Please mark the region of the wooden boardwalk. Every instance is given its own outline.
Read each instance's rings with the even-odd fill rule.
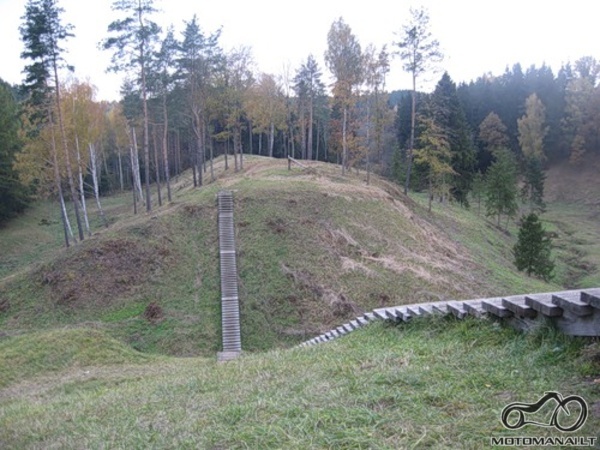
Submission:
[[[460,319],[470,316],[481,318],[493,318],[503,320],[520,329],[530,329],[547,320],[551,321],[559,329],[567,335],[582,336],[600,336],[600,288],[591,288],[557,292],[517,295],[502,297],[456,301],[445,301],[405,305],[375,309],[338,327],[300,344],[302,346],[310,346],[330,341],[347,334],[376,320],[405,322],[414,317],[451,314]]]

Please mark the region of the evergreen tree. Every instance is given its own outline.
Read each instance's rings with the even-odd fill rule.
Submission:
[[[518,137],[525,163],[524,166],[524,182],[521,193],[523,201],[528,202],[530,206],[530,213],[537,209],[542,213],[545,209],[545,205],[543,200],[545,175],[544,176],[542,164],[546,159],[544,141],[547,134],[548,128],[545,124],[545,107],[536,94],[531,94],[526,101],[526,114],[518,120]]]
[[[517,199],[517,167],[515,159],[511,151],[505,148],[500,148],[495,151],[496,157],[496,161],[488,168],[487,176],[485,202],[487,216],[495,216],[497,219],[497,224],[499,227],[501,218],[504,214],[507,218],[514,217],[518,210]]]
[[[539,160],[535,158],[527,158],[524,171],[523,184],[521,191],[521,197],[523,201],[529,204],[530,212],[537,211],[541,213],[545,212],[546,205],[544,201],[544,185],[546,177],[541,164]]]
[[[135,76],[141,92],[143,115],[143,138],[145,181],[146,211],[151,212],[150,179],[149,124],[148,101],[148,84],[147,80],[149,67],[153,53],[153,49],[158,39],[160,28],[156,23],[148,19],[151,14],[155,13],[154,0],[114,0],[111,10],[124,14],[122,18],[111,22],[108,26],[108,32],[112,35],[101,42],[102,49],[114,51],[109,70],[116,72],[127,71],[131,69],[135,69]]]
[[[421,131],[417,147],[414,152],[416,166],[424,166],[426,169],[429,202],[428,203],[428,210],[431,211],[432,201],[436,195],[444,199],[449,193],[449,181],[454,172],[451,165],[451,156],[450,145],[444,129],[438,125],[433,117],[423,115],[418,118]]]
[[[481,200],[485,192],[485,180],[480,170],[473,177],[471,193],[472,197],[477,201],[478,215],[480,214],[481,208]]]
[[[464,112],[458,98],[456,86],[446,71],[436,86],[431,98],[433,111],[436,122],[441,128],[447,139],[451,156],[451,166],[454,173],[452,179],[451,195],[462,205],[468,207],[468,194],[471,188],[475,164],[475,150]]]
[[[553,278],[554,263],[551,258],[551,240],[545,231],[538,217],[535,213],[531,213],[521,221],[518,237],[518,241],[513,250],[515,258],[515,265],[519,271],[525,270],[529,276],[534,275],[538,276],[547,281]]]
[[[13,96],[11,88],[7,83],[0,79],[0,223],[10,217],[14,214],[22,211],[26,206],[28,202],[28,197],[26,188],[19,183],[17,174],[13,167],[15,153],[19,150],[20,146],[18,135],[18,131],[19,123],[17,115],[17,104]]]

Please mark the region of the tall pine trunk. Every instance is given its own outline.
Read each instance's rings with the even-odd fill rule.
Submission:
[[[168,112],[166,99],[166,95],[163,95],[163,126],[162,145],[162,149],[163,163],[165,179],[167,190],[167,196],[168,202],[172,201],[170,181],[169,159],[168,156],[168,127],[169,123],[168,118]]]
[[[346,137],[347,129],[347,107],[348,106],[344,105],[343,110],[342,133],[342,175],[345,175],[347,166],[347,135]]]
[[[416,77],[413,72],[412,82],[413,81],[412,99],[411,112],[411,129],[409,145],[409,149],[407,157],[407,168],[405,184],[404,189],[404,194],[407,195],[409,190],[413,159],[414,142],[415,134],[416,105]]]
[[[308,151],[308,159],[310,160],[314,159],[313,156],[313,119],[314,110],[313,104],[312,93],[309,103],[309,108],[308,131],[307,145]]]

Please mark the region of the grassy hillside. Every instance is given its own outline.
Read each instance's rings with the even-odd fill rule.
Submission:
[[[288,171],[284,161],[249,157],[241,174],[223,170],[222,160],[217,165],[218,181],[195,190],[188,176],[177,179],[173,202],[146,214],[132,215],[129,194],[103,200],[111,225],[102,229],[96,217],[93,237],[69,249],[63,249],[59,218],[54,209],[43,201],[0,231],[0,448],[298,448],[486,448],[492,436],[560,436],[555,430],[531,427],[510,432],[501,425],[500,412],[509,402],[536,402],[546,390],[579,395],[588,401],[591,414],[578,436],[597,436],[600,425],[600,349],[594,340],[569,338],[545,327],[527,336],[487,320],[417,319],[398,327],[377,323],[330,343],[306,349],[293,345],[374,307],[441,299],[466,298],[558,289],[562,285],[600,285],[600,231],[591,206],[552,202],[544,220],[556,238],[557,280],[551,285],[515,272],[511,250],[516,238],[516,223],[503,232],[479,214],[476,205],[469,211],[450,204],[435,204],[433,213],[427,213],[425,196],[404,196],[395,185],[377,178],[367,187],[362,175],[340,176],[338,167],[316,162],[310,169]],[[220,303],[216,195],[221,188],[234,190],[244,356],[233,362],[218,364],[214,355],[220,348]],[[552,412],[544,408],[541,420]]]
[[[64,353],[46,341],[69,343],[83,336],[73,330],[7,338],[1,342],[0,354],[38,353],[51,362],[54,372],[39,371],[28,357],[1,361],[2,375],[13,381],[0,387],[0,448],[203,448],[207,449],[268,448],[304,449],[313,448],[396,448],[467,449],[489,448],[491,436],[562,436],[557,430],[529,426],[513,432],[502,428],[500,413],[509,402],[536,402],[546,390],[579,395],[587,401],[591,411],[584,427],[575,435],[597,437],[600,426],[599,347],[544,329],[528,336],[486,321],[442,319],[415,321],[397,328],[375,323],[334,342],[315,347],[248,355],[227,364],[217,364],[214,359],[192,358],[142,357],[100,333],[93,337],[101,342],[102,353],[93,358],[95,344],[88,339]],[[529,419],[546,420],[552,409],[550,405]],[[563,426],[576,418],[560,415]]]
[[[223,170],[222,161],[217,164],[218,181],[194,190],[188,177],[180,177],[174,189],[174,202],[146,214],[132,215],[129,195],[114,196],[104,201],[111,224],[72,249],[63,250],[58,216],[43,202],[0,232],[0,250],[3,278],[0,282],[0,330],[7,335],[66,326],[93,326],[141,351],[183,356],[215,354],[220,344],[220,305],[216,194],[221,188],[234,190],[236,236],[238,245],[243,345],[250,351],[293,345],[359,314],[377,307],[439,299],[458,299],[556,289],[557,285],[543,283],[514,270],[511,251],[515,238],[496,229],[473,209],[468,211],[452,205],[436,205],[432,214],[427,213],[420,196],[405,197],[394,184],[377,178],[367,187],[362,176],[352,174],[341,178],[339,167],[316,162],[310,170],[295,168],[288,172],[285,161],[248,157],[242,174]]]

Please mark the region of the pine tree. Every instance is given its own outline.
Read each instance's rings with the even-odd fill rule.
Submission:
[[[409,23],[403,26],[399,34],[401,41],[393,43],[398,47],[398,54],[403,61],[403,69],[411,74],[412,78],[411,132],[410,137],[407,158],[406,180],[405,182],[404,193],[408,195],[408,188],[409,190],[415,138],[417,87],[417,79],[429,70],[443,59],[443,54],[440,48],[439,41],[433,37],[430,31],[429,16],[428,11],[422,7],[417,9],[410,8],[411,19]]]
[[[418,146],[414,151],[415,163],[426,168],[426,173],[429,197],[428,210],[431,211],[432,201],[433,197],[437,195],[441,198],[445,198],[449,193],[449,180],[455,173],[452,168],[451,163],[452,155],[450,149],[450,145],[443,128],[438,125],[433,117],[424,115],[419,117],[419,125],[422,130],[419,137]]]
[[[18,107],[13,95],[11,87],[0,78],[0,223],[15,214],[24,210],[29,200],[28,195],[27,188],[20,183],[18,178],[18,174],[14,167],[15,155],[21,146],[18,135],[18,131],[19,123],[17,113]]]
[[[504,214],[508,218],[515,216],[518,209],[517,200],[517,168],[514,156],[508,149],[497,149],[495,153],[496,155],[496,160],[489,168],[487,174],[485,203],[487,216],[497,216],[497,224],[499,227],[501,218]]]
[[[109,71],[120,72],[135,69],[135,77],[138,81],[141,94],[143,113],[143,139],[146,199],[146,211],[151,212],[150,178],[149,125],[147,77],[154,46],[160,32],[160,27],[154,22],[148,19],[151,14],[155,13],[154,0],[114,0],[112,10],[123,14],[123,17],[112,22],[108,25],[108,31],[111,35],[100,43],[104,50],[113,50]]]
[[[526,160],[525,171],[523,179],[523,185],[521,191],[521,197],[523,201],[529,204],[530,212],[534,212],[537,211],[541,213],[545,212],[546,208],[546,205],[544,201],[544,187],[546,176],[543,170],[541,162],[536,158],[530,158]]]
[[[542,225],[538,217],[535,213],[531,213],[521,221],[518,237],[518,241],[513,250],[515,258],[515,265],[519,271],[525,270],[529,276],[535,275],[547,281],[553,278],[554,263],[551,258],[551,239],[544,230]]]
[[[476,158],[473,142],[464,111],[459,101],[455,84],[446,71],[436,86],[431,98],[435,119],[445,134],[449,144],[449,148],[452,155],[451,162],[452,169],[455,173],[452,179],[451,195],[463,206],[468,207],[468,194],[471,189]]]

